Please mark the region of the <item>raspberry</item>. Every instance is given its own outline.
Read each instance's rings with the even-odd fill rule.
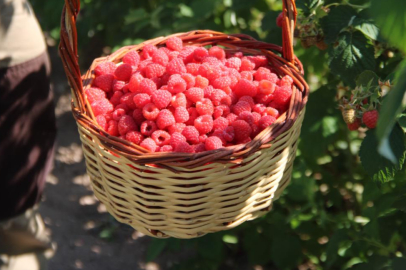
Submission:
[[[97,65],[94,70],[94,74],[97,76],[103,75],[106,74],[113,74],[116,68],[116,64],[112,62],[104,62]]]
[[[199,142],[202,143],[206,141],[204,140],[206,140],[208,136],[205,134],[201,135],[199,137]]]
[[[179,55],[179,51],[171,51],[168,56],[169,57],[169,61],[170,61],[177,58]]]
[[[234,105],[233,109],[233,113],[237,115],[238,117],[243,111],[251,112],[251,107],[249,103],[245,101],[238,101],[236,105]]]
[[[240,73],[241,79],[245,79],[249,81],[253,81],[253,73],[250,71],[244,71]]]
[[[147,59],[152,58],[152,57],[154,54],[158,49],[157,47],[151,44],[148,44],[144,46],[142,50],[142,55],[143,59]]]
[[[135,109],[132,114],[134,120],[138,127],[139,126],[142,124],[142,122],[146,120],[143,115],[143,113],[141,109]]]
[[[101,99],[97,100],[90,104],[94,115],[96,116],[100,115],[104,115],[108,113],[113,111],[114,108],[110,101],[106,99]]]
[[[235,134],[235,139],[237,143],[240,143],[249,138],[252,132],[252,129],[248,123],[243,120],[236,120],[232,123],[231,124],[234,129]]]
[[[100,127],[104,130],[107,130],[107,126],[108,127],[106,118],[102,115],[98,115],[96,118],[96,121]]]
[[[159,64],[150,64],[144,69],[145,73],[145,76],[148,78],[154,78],[161,77],[165,72],[166,68],[163,66]]]
[[[262,115],[256,112],[252,112],[252,114],[254,121],[255,124],[258,124],[259,121],[262,116],[260,116]],[[277,118],[276,116],[275,118]]]
[[[185,91],[185,94],[187,98],[188,99],[195,103],[203,99],[204,95],[204,93],[203,89],[195,87],[193,87]]]
[[[118,130],[120,135],[124,135],[128,132],[137,130],[137,127],[132,117],[128,115],[123,115],[120,119],[118,123]]]
[[[143,117],[148,120],[154,120],[158,117],[159,111],[159,109],[152,103],[148,103],[143,107],[142,112]]]
[[[173,51],[181,51],[183,46],[183,42],[180,38],[176,37],[170,37],[166,42],[166,47]]]
[[[223,90],[231,85],[231,81],[230,77],[224,76],[226,77],[221,77],[214,80],[212,84],[213,87],[218,89],[222,89]]]
[[[122,108],[117,108],[119,109],[114,110],[112,114],[112,118],[117,121],[119,121],[120,120],[122,116],[126,115],[126,111]]]
[[[156,106],[159,109],[163,109],[167,107],[171,102],[172,96],[170,92],[166,90],[158,90],[154,92],[153,92],[151,96],[153,102]]]
[[[254,83],[250,81],[245,79],[241,79],[237,84],[235,87],[235,94],[238,96],[249,96],[253,97],[256,96],[257,92],[257,88]]]
[[[255,64],[255,69],[257,69],[264,66],[268,65],[268,61],[266,57],[267,56],[262,55],[259,55],[255,56],[247,56],[248,59]]]
[[[200,64],[196,63],[189,63],[186,65],[187,73],[194,75],[192,76],[197,76],[199,74],[199,70]]]
[[[106,92],[98,88],[91,87],[87,89],[86,88],[85,94],[87,99],[90,104],[98,100],[105,99],[106,97]]]
[[[213,120],[211,116],[207,115],[202,115],[204,116],[200,116],[194,120],[194,125],[199,132],[201,134],[205,134],[210,132],[213,128]]]
[[[178,56],[179,59],[182,59],[185,64],[192,62],[193,62],[194,58],[194,54],[193,53],[196,48],[196,46],[185,46],[180,52]]]
[[[186,124],[182,123],[177,123],[169,127],[168,128],[169,133],[172,134],[176,132],[181,133],[182,133],[183,130],[186,126]]]
[[[169,60],[169,59],[168,55],[162,50],[160,49],[153,54],[152,59],[153,62],[160,65],[164,67],[168,64]]]
[[[151,95],[152,95],[153,92],[157,90],[157,86],[156,86],[155,82],[150,79],[143,79],[140,84],[139,87],[139,89],[141,93],[145,93]]]
[[[189,119],[189,114],[186,108],[184,107],[178,107],[175,109],[174,116],[177,123],[183,123],[188,121]]]
[[[199,115],[212,115],[214,110],[213,104],[212,103],[210,99],[205,98],[196,103],[196,109]]]
[[[140,73],[136,73],[131,76],[128,86],[129,86],[129,90],[134,93],[138,92],[139,90],[140,83],[144,80],[144,78]]]
[[[147,138],[143,140],[140,144],[141,147],[143,147],[151,152],[155,152],[157,148],[157,146],[154,140],[150,138]]]
[[[142,134],[140,132],[136,131],[129,131],[125,136],[125,138],[126,140],[138,145],[139,145],[144,138]]]
[[[173,147],[170,145],[164,145],[160,148],[159,152],[171,152],[173,151]]]
[[[252,131],[251,137],[253,137],[253,138],[260,133],[261,130],[260,129],[257,124],[253,124],[251,125]]]
[[[210,98],[212,101],[213,105],[217,106],[221,104],[224,104],[230,106],[232,102],[231,101],[231,97],[229,96],[223,91],[219,89],[214,89],[213,93],[211,94]]]
[[[123,63],[124,64],[119,65],[116,69],[114,73],[115,77],[119,80],[124,81],[128,81],[130,78],[132,74],[132,69],[131,65]]]
[[[157,126],[155,122],[150,120],[146,120],[148,121],[145,121],[141,124],[140,129],[141,134],[145,135],[146,136],[150,136],[157,128]]]
[[[108,122],[107,133],[112,136],[117,136],[119,135],[118,130],[118,125],[117,121],[113,120],[111,120]]]
[[[195,145],[194,146],[194,152],[197,153],[206,151],[205,145],[204,143],[200,143]]]
[[[194,144],[200,143],[199,142],[199,131],[193,126],[186,126],[182,132],[182,134],[186,139],[189,143]]]
[[[175,119],[171,111],[165,109],[161,111],[160,111],[157,118],[156,123],[159,129],[163,130],[167,127],[172,125],[176,123]]]
[[[145,69],[148,65],[153,64],[152,60],[151,59],[147,59],[145,60],[144,60],[139,63],[138,70],[139,71],[143,74],[141,75],[145,75]]]
[[[176,108],[177,107],[186,107],[187,102],[186,97],[183,93],[179,93],[172,97],[171,104],[172,106]]]
[[[138,65],[140,61],[140,57],[137,51],[133,50],[125,54],[122,60],[124,64],[125,63],[128,64],[132,66],[138,67]]]
[[[253,125],[255,122],[254,117],[251,112],[245,111],[243,111],[243,112],[239,114],[238,119],[238,120],[242,120],[246,121],[249,125]]]
[[[169,142],[172,147],[175,148],[176,148],[177,145],[182,142],[186,142],[186,138],[180,133],[176,132],[171,135],[170,142]]]
[[[174,151],[176,152],[187,153],[192,153],[194,152],[194,148],[186,142],[182,142],[178,143],[175,147]]]
[[[134,98],[135,94],[133,93],[127,93],[122,96],[120,100],[121,103],[127,105],[128,108],[133,110],[137,108],[136,104],[134,102]]]
[[[225,130],[229,124],[228,120],[227,119],[223,117],[220,117],[216,119],[213,122],[213,129],[215,130],[219,129],[217,130]]]
[[[199,47],[195,49],[193,55],[194,53],[194,57],[195,61],[200,62],[202,62],[203,59],[209,55],[209,53],[207,49],[203,47]]]
[[[195,85],[193,86],[204,89],[209,85],[209,83],[208,79],[203,77],[199,75],[198,74],[195,78]]]
[[[124,87],[126,83],[123,81],[118,80],[114,80],[112,86],[112,90],[115,91],[121,91]]]
[[[170,135],[170,134],[165,131],[161,130],[157,130],[152,133],[151,137],[158,146],[168,145],[170,141],[171,136]]]
[[[232,57],[228,59],[227,59],[225,63],[225,66],[238,70],[240,69],[241,65],[241,59],[236,57]]]
[[[286,86],[281,86],[283,87],[277,87],[273,95],[274,95],[274,101],[277,106],[277,108],[282,108],[289,105],[290,99],[292,94],[292,90],[291,88]]]
[[[210,56],[216,57],[216,58],[220,60],[224,60],[226,56],[224,49],[221,48],[217,46],[214,46],[210,48],[208,52]]]
[[[379,114],[377,110],[370,110],[372,111],[368,111],[364,112],[362,119],[364,123],[367,127],[371,129],[375,128],[379,117]]]
[[[168,63],[167,67],[167,73],[172,75],[173,74],[179,74],[186,73],[186,68],[183,61],[181,59],[177,58],[176,58],[172,60]]]
[[[281,12],[278,16],[276,20],[276,25],[281,28],[282,28],[283,24],[284,16],[283,17],[283,12]]]
[[[223,144],[221,139],[219,137],[215,136],[209,136],[205,142],[205,146],[206,150],[213,150],[217,149],[222,148]]]
[[[270,115],[268,115],[261,117],[261,118],[258,123],[259,128],[262,130],[271,125],[276,121],[275,117],[274,117]]]
[[[252,97],[248,96],[243,96],[241,97],[240,97],[238,101],[244,101],[250,104],[251,108],[254,108],[255,104],[254,99]]]
[[[188,89],[195,86],[195,77],[193,75],[186,73],[185,73],[181,75],[182,79],[186,82],[186,88]]]
[[[185,123],[188,125],[194,125],[194,122],[195,120],[199,115],[196,109],[197,108],[191,107],[189,109],[188,107],[189,116],[189,120]]]
[[[114,75],[110,74],[103,74],[93,80],[93,85],[101,89],[106,92],[108,92],[112,90],[112,87],[114,79]]]
[[[291,88],[291,87],[293,83],[293,81],[292,77],[288,76],[290,75],[285,75],[279,82],[279,86],[282,86],[280,87],[285,86]]]
[[[274,116],[272,117],[278,118],[279,116],[279,111],[274,108],[270,107],[267,107],[265,111],[267,115]]]
[[[161,47],[157,50],[164,52],[168,57],[169,55],[172,51],[166,47]]]
[[[230,125],[239,117],[233,113],[231,113],[227,115],[226,118],[229,122],[229,126]]]
[[[267,80],[262,80],[259,82],[258,91],[261,94],[267,95],[272,94],[275,90],[275,84]]]
[[[358,118],[357,120],[352,123],[348,123],[347,126],[350,131],[353,131],[358,130],[359,126],[360,128],[360,122]]]
[[[216,90],[212,87],[214,86],[209,85],[205,88],[204,89],[204,98],[211,98],[212,95],[215,91]],[[209,81],[206,78],[207,82]]]
[[[250,71],[254,70],[255,66],[255,63],[254,63],[247,58],[245,57],[244,56],[241,60],[240,72],[245,71]]]
[[[134,95],[133,100],[137,108],[141,109],[147,104],[151,102],[151,98],[150,95],[142,93]]]
[[[168,89],[172,94],[176,94],[181,93],[185,91],[187,86],[186,81],[178,74],[173,74],[175,75],[171,75],[168,82]]]
[[[234,127],[232,126],[228,126],[223,132],[223,138],[228,142],[232,142],[234,140],[235,134]]]

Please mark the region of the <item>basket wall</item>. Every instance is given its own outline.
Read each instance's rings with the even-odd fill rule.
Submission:
[[[304,114],[304,108],[292,127],[274,140],[271,146],[257,151],[247,158],[240,164],[215,162],[192,169],[176,167],[180,174],[167,169],[135,163],[128,159],[112,153],[103,147],[98,138],[78,122],[79,131],[86,160],[87,168],[95,195],[106,207],[109,213],[119,221],[127,224],[147,235],[162,238],[170,237],[183,238],[194,238],[210,233],[229,229],[237,226],[245,221],[253,219],[264,214],[270,210],[272,201],[277,199],[290,181],[293,162],[296,154],[297,140],[299,136]]]

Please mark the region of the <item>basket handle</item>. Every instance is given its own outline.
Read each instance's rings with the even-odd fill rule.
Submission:
[[[283,47],[282,53],[284,58],[289,62],[294,63],[294,51],[293,49],[294,31],[296,23],[297,11],[295,3],[295,0],[283,0],[283,13],[282,36],[282,49]]]

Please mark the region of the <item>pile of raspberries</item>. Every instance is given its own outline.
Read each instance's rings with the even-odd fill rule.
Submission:
[[[109,134],[131,142],[147,149],[151,152],[173,152],[194,153],[222,148],[227,146],[249,142],[264,129],[275,122],[279,115],[288,109],[292,92],[293,79],[289,76],[279,77],[274,73],[265,56],[244,56],[241,52],[229,53],[217,45],[210,48],[194,46],[183,46],[182,40],[177,37],[171,37],[166,42],[166,47],[158,47],[148,44],[139,52],[133,50],[126,53],[118,65],[112,62],[103,62],[94,69],[95,77],[90,88],[84,91],[99,126]]]

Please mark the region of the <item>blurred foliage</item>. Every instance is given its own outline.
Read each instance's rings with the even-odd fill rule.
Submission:
[[[232,230],[208,235],[194,240],[153,239],[147,253],[147,260],[153,260],[165,252],[173,253],[188,249],[194,250],[194,257],[173,266],[173,270],[247,269],[251,266],[259,265],[266,269],[340,269],[373,270],[377,269],[406,270],[406,173],[404,165],[405,137],[400,127],[406,129],[406,114],[399,115],[402,111],[402,98],[406,89],[405,68],[396,69],[403,59],[406,6],[397,0],[384,1],[376,0],[296,0],[302,21],[310,22],[313,30],[329,46],[328,50],[322,50],[303,42],[304,36],[296,41],[295,52],[304,65],[306,77],[312,89],[308,104],[293,172],[291,183],[279,200],[274,203],[273,210],[262,218],[244,224]],[[209,29],[231,33],[244,33],[267,42],[281,44],[281,31],[274,22],[282,7],[282,0],[186,0],[158,0],[130,1],[84,0],[78,21],[79,48],[82,68],[86,68],[94,58],[111,52],[123,46],[137,43],[158,36],[197,29]],[[398,77],[400,86],[396,87],[383,102],[383,118],[378,127],[378,137],[371,131],[349,132],[343,120],[336,99],[338,86],[355,87],[357,77],[365,70],[372,70],[381,80]],[[31,0],[43,28],[52,39],[58,40],[60,13],[64,1],[49,1]],[[394,157],[397,164],[392,164],[387,158]],[[385,139],[390,143],[382,144]]]

